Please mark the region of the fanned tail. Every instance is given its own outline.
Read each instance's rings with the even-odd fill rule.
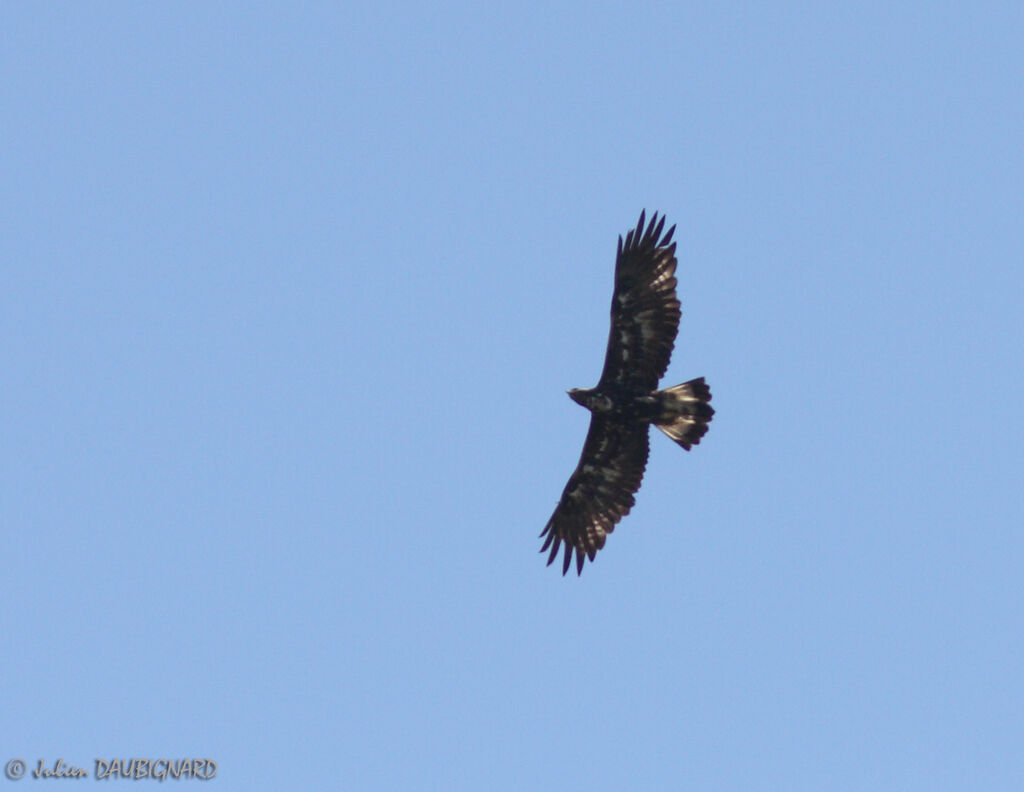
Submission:
[[[657,394],[661,401],[661,414],[654,424],[671,439],[686,450],[699,443],[708,430],[708,425],[714,414],[714,409],[710,406],[711,392],[703,377],[695,379],[660,391]]]

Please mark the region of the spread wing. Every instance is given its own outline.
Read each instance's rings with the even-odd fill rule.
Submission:
[[[661,238],[665,218],[655,213],[645,231],[645,212],[641,212],[637,227],[619,239],[611,313],[611,326],[604,368],[597,388],[614,384],[627,387],[638,392],[648,392],[656,388],[669,363],[680,320],[680,304],[676,296],[676,244],[671,242],[675,225]]]
[[[624,423],[594,413],[578,466],[565,487],[559,503],[541,535],[547,537],[540,552],[550,549],[548,566],[554,561],[564,541],[563,575],[568,571],[575,548],[577,573],[581,573],[585,556],[593,560],[597,551],[603,547],[607,536],[634,505],[634,493],[639,489],[648,459],[648,425],[643,423]]]

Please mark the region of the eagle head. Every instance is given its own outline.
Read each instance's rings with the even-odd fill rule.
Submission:
[[[602,393],[597,389],[574,388],[567,392],[571,399],[592,412],[599,413],[606,413],[612,410],[614,406],[611,398],[607,395]]]

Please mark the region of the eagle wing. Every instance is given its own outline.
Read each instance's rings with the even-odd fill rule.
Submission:
[[[604,368],[598,385],[599,389],[613,384],[644,393],[655,390],[669,363],[681,315],[677,293],[675,243],[671,242],[675,225],[661,238],[665,218],[655,213],[645,230],[645,212],[641,212],[637,227],[626,234],[625,241],[619,236],[615,275],[615,284],[611,308],[611,326]]]
[[[640,486],[647,462],[649,450],[648,424],[615,420],[594,413],[579,462],[541,536],[547,536],[541,551],[550,550],[548,565],[557,557],[561,543],[565,543],[563,575],[568,571],[575,548],[577,573],[581,574],[585,556],[593,560],[597,551],[603,547],[607,536],[634,505],[634,495]]]

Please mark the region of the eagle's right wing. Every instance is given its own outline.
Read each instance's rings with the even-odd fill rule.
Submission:
[[[566,544],[563,565],[563,575],[568,571],[575,548],[577,573],[581,573],[585,557],[593,561],[597,550],[604,546],[607,535],[635,503],[634,495],[640,486],[647,462],[649,450],[648,424],[639,423],[622,423],[594,413],[578,466],[565,487],[559,503],[541,535],[547,537],[540,552],[550,549],[548,565],[557,557],[562,542]]]

